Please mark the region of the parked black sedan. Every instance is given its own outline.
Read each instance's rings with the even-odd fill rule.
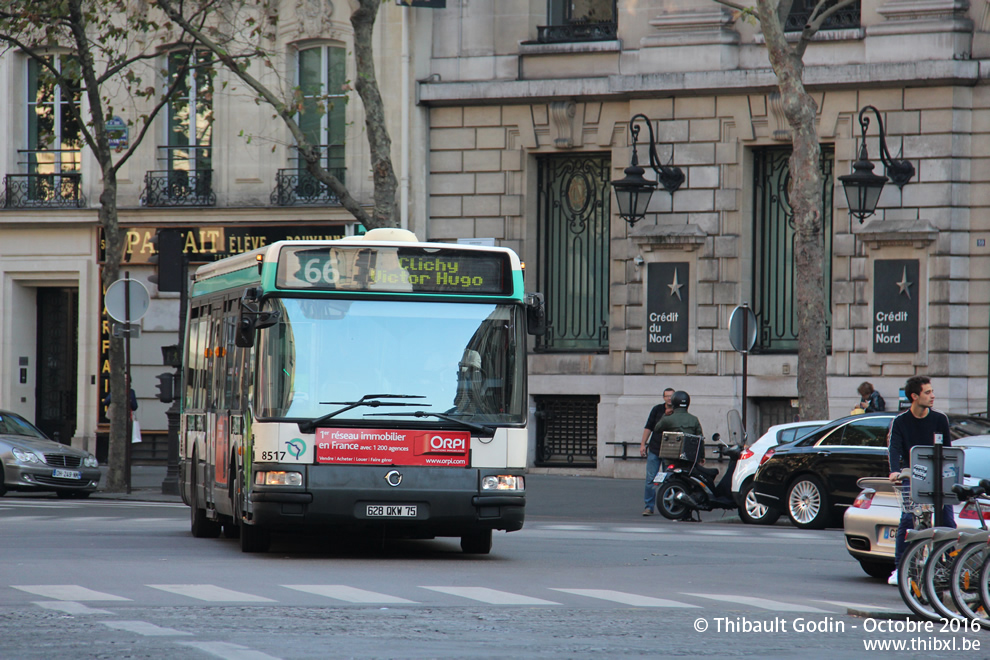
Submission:
[[[840,523],[845,509],[851,505],[861,490],[857,485],[859,478],[887,476],[889,472],[887,438],[890,425],[897,412],[890,411],[849,416],[835,420],[797,441],[777,446],[768,451],[754,477],[754,493],[758,502],[786,513],[798,528],[821,529],[833,521]],[[948,413],[952,438],[964,437],[987,427],[987,419]]]
[[[787,513],[794,525],[800,528],[819,529],[826,527],[836,514],[840,515],[859,494],[858,480],[863,477],[889,475],[887,440],[890,425],[897,412],[884,412],[851,416],[836,420],[799,440],[770,449],[754,478],[754,492],[759,502]]]

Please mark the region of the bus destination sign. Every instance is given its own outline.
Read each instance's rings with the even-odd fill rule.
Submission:
[[[408,293],[508,295],[512,292],[511,268],[508,253],[457,249],[441,250],[412,247],[373,247],[354,245],[311,247],[287,247],[280,252],[275,286],[281,289],[295,289]]]

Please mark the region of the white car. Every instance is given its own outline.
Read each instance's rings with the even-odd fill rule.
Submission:
[[[747,446],[736,465],[732,481],[732,494],[739,507],[739,514],[743,522],[751,524],[772,524],[780,517],[781,511],[768,507],[757,502],[752,492],[753,477],[767,450],[780,444],[796,440],[828,423],[827,421],[806,421],[782,424],[773,426],[755,442]]]

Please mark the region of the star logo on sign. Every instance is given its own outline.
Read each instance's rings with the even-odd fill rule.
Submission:
[[[907,280],[906,267],[904,268],[901,281],[897,282],[896,285],[899,290],[899,294],[905,294],[909,300],[911,299],[910,288],[913,283]]]
[[[674,276],[673,280],[671,284],[667,285],[670,289],[671,293],[670,292],[671,297],[675,296],[680,300],[682,300],[680,289],[685,285],[678,283],[678,272],[675,268]]]

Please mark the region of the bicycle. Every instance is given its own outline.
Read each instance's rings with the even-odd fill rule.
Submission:
[[[980,597],[980,585],[988,574],[984,566],[990,556],[990,531],[980,531],[960,536],[961,551],[953,566],[950,581],[952,599],[961,614],[985,627],[990,627],[990,616]]]
[[[910,497],[910,485],[907,473],[902,473],[901,479],[893,485],[903,512],[912,514],[914,522],[914,529],[907,532],[907,545],[898,567],[898,587],[903,600],[916,615],[926,620],[937,621],[942,617],[931,604],[923,587],[924,569],[932,553],[934,535],[938,530],[932,527],[934,509],[932,505],[915,503]]]
[[[978,593],[974,591],[970,596],[964,596],[965,590],[959,591],[963,602],[959,603],[952,597],[953,579],[953,570],[960,561],[964,547],[972,546],[973,534],[953,529],[937,531],[932,538],[932,550],[923,573],[923,582],[925,593],[932,608],[944,618],[962,620],[973,618],[970,614],[974,595],[978,603]],[[960,484],[954,485],[952,489],[959,501],[965,501],[967,506],[975,506],[982,530],[987,531],[987,526],[983,516],[983,510],[978,499],[986,490],[982,482],[977,486],[970,489]],[[958,577],[968,585],[971,581],[971,574],[964,574]]]

